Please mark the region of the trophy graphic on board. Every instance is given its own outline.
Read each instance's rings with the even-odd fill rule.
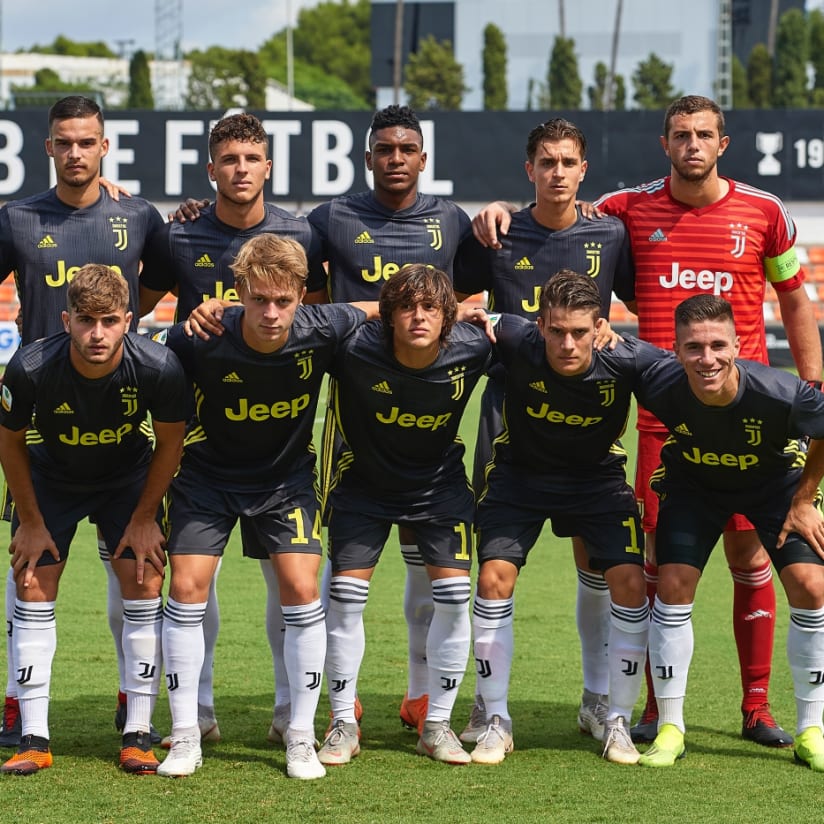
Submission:
[[[755,136],[757,150],[765,156],[758,163],[757,170],[759,175],[764,176],[778,176],[781,172],[781,162],[774,156],[783,149],[783,134],[780,132],[757,132]]]

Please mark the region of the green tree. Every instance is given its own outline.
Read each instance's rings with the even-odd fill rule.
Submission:
[[[550,103],[552,108],[565,109],[576,109],[580,107],[583,84],[579,74],[577,58],[574,51],[574,40],[556,35],[550,57],[547,76],[547,89]]]
[[[210,109],[240,106],[251,108],[262,108],[265,103],[265,90],[266,78],[257,55],[251,52],[213,46],[204,51],[196,50],[188,55],[191,66],[186,105],[194,109]]]
[[[127,107],[137,109],[154,109],[154,103],[148,58],[144,51],[139,50],[134,53],[129,66],[129,90]]]
[[[590,107],[593,110],[606,110],[607,101],[608,67],[600,60],[594,67],[594,84],[587,89]],[[623,76],[615,74],[613,81],[612,110],[625,110],[626,100],[626,92]]]
[[[357,96],[369,101],[371,107],[374,102],[374,92],[372,88],[370,74],[371,63],[370,34],[371,6],[369,0],[343,0],[343,2],[321,2],[316,7],[300,10],[293,38],[295,58],[321,69],[331,78],[337,78],[347,84]]]
[[[607,67],[602,61],[596,63],[594,70],[594,84],[588,87],[587,91],[591,110],[603,111],[605,107],[606,91],[608,76],[608,71]]]
[[[682,92],[674,92],[671,80],[673,66],[666,63],[654,53],[650,53],[649,57],[645,60],[640,62],[632,76],[632,81],[634,89],[633,99],[641,109],[665,109],[672,101],[681,96]]]
[[[615,84],[613,110],[618,111],[626,111],[626,84],[623,75],[617,74],[615,76]]]
[[[807,80],[806,69],[809,50],[809,42],[806,23],[803,13],[798,9],[791,9],[780,16],[776,33],[775,64],[773,79],[772,103],[775,108],[805,108],[808,104]]]
[[[484,30],[483,67],[483,82],[484,110],[505,110],[507,106],[507,52],[504,34],[494,23],[488,23]]]
[[[747,86],[749,99],[755,108],[770,108],[772,88],[772,61],[766,46],[760,42],[754,46],[750,53],[747,64]]]
[[[747,71],[738,56],[734,55],[732,61],[732,92],[733,108],[738,109],[747,109],[752,108],[752,102],[749,96],[747,75]]]
[[[115,58],[119,57],[103,41],[85,42],[74,41],[62,35],[58,35],[51,45],[35,45],[27,51],[32,53],[53,54],[82,57],[94,57]]]
[[[811,102],[813,106],[820,107],[824,104],[824,15],[820,10],[816,9],[809,14],[807,21],[809,37],[809,56],[814,72],[813,88],[811,92]]]
[[[460,110],[461,102],[464,93],[469,90],[464,83],[464,69],[455,59],[450,40],[438,41],[431,34],[420,42],[418,52],[410,54],[405,73],[405,88],[411,108],[420,111],[436,109],[452,111]]]

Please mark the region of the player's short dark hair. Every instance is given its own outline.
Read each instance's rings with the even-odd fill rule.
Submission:
[[[434,267],[423,264],[407,264],[389,278],[382,287],[379,298],[379,309],[385,336],[390,345],[393,339],[392,316],[395,310],[404,305],[416,305],[420,303],[430,303],[442,309],[443,322],[439,341],[441,345],[445,345],[455,323],[457,314],[457,304],[452,283],[446,273]]]
[[[268,156],[269,139],[259,119],[254,115],[247,113],[239,113],[222,118],[216,123],[210,132],[208,145],[210,157],[214,161],[214,147],[226,141],[233,140],[263,145],[264,156]]]
[[[677,305],[674,315],[676,329],[680,326],[686,326],[694,322],[709,321],[721,321],[728,320],[734,324],[734,317],[732,305],[726,300],[717,296],[709,294],[698,294],[686,299]]]
[[[233,263],[230,267],[235,275],[236,288],[238,292],[245,287],[248,291],[250,281],[254,279],[281,287],[300,293],[305,286],[308,273],[308,265],[305,250],[296,240],[268,233],[262,233],[251,238],[242,245]]]
[[[553,308],[591,311],[595,320],[601,316],[601,299],[600,294],[592,278],[569,269],[561,269],[552,276],[543,286],[539,298],[539,313],[542,317]]]
[[[715,115],[719,137],[723,137],[725,133],[725,120],[723,112],[717,103],[711,99],[700,95],[687,95],[677,99],[670,104],[665,113],[663,131],[664,137],[668,137],[671,120],[676,116],[683,115],[692,115],[701,112],[709,111]]]
[[[553,118],[533,128],[528,135],[526,147],[528,161],[533,162],[539,145],[546,141],[558,141],[564,139],[571,139],[579,149],[582,161],[586,158],[587,143],[583,132],[572,122],[563,118]]]
[[[67,309],[71,312],[108,313],[120,310],[128,311],[130,300],[128,285],[124,277],[107,265],[90,263],[79,268],[69,284],[67,291]]]
[[[60,99],[51,106],[48,113],[48,124],[50,132],[54,121],[78,118],[96,117],[102,130],[104,124],[104,120],[101,108],[96,102],[86,97],[78,95],[72,95]]]
[[[374,133],[385,128],[400,127],[414,131],[421,137],[421,143],[423,147],[423,135],[418,117],[410,107],[392,104],[376,112],[372,118],[369,135],[369,145],[372,145]]]

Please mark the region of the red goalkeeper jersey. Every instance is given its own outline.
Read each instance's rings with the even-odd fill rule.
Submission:
[[[640,337],[669,350],[674,340],[674,308],[683,300],[702,291],[718,295],[731,303],[741,344],[740,357],[768,363],[763,310],[766,282],[770,282],[778,291],[799,288],[805,278],[794,249],[796,227],[780,199],[764,191],[725,177],[730,189],[722,199],[706,207],[694,208],[675,200],[670,193],[670,177],[604,195],[596,204],[603,212],[622,218],[628,230],[635,267],[635,289]],[[664,427],[645,410],[639,410],[638,427],[643,430],[664,431]]]

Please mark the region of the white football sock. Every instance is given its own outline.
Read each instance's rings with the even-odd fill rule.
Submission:
[[[123,632],[123,605],[120,584],[116,574],[112,567],[110,556],[104,540],[98,536],[97,546],[99,556],[107,576],[107,615],[109,627],[114,643],[117,661],[119,686],[120,692],[125,692],[125,663],[122,640]]]
[[[284,658],[289,677],[291,706],[290,729],[305,731],[314,730],[314,720],[319,700],[326,653],[326,626],[321,603],[318,599],[311,603],[303,605],[282,607],[283,619],[285,625]]]
[[[610,603],[608,586],[602,575],[577,569],[576,621],[581,649],[583,684],[584,689],[598,695],[608,694],[610,671],[608,656],[608,647],[610,631]]]
[[[634,706],[639,696],[644,675],[649,627],[649,607],[647,603],[637,608],[619,606],[611,601],[610,606],[611,615],[608,652],[609,668],[609,706],[607,718],[612,719],[622,716],[627,722],[631,717]]]
[[[514,598],[497,600],[485,599],[476,594],[473,607],[472,628],[474,639],[474,654],[476,665],[476,693],[482,696],[486,708],[487,718],[497,714],[503,719],[510,720],[508,708],[508,691],[514,645],[513,621],[514,613]]]
[[[267,588],[266,599],[266,630],[273,661],[275,692],[274,703],[276,707],[288,704],[290,700],[290,687],[288,674],[284,659],[284,643],[285,627],[280,603],[279,586],[276,573],[270,560],[261,560],[260,565]]]
[[[357,679],[365,648],[365,637],[363,616],[368,596],[370,582],[342,575],[333,577],[331,581],[329,607],[327,614],[327,641],[326,672],[330,703],[334,720],[342,720],[348,723],[356,723],[354,705],[357,690]]]
[[[198,706],[214,710],[214,660],[216,644],[220,627],[220,609],[216,585],[222,562],[220,557],[211,580],[207,600],[207,604],[203,622],[204,652],[204,659],[199,678],[198,691]]]
[[[14,617],[14,659],[16,663],[16,681],[21,715],[22,735],[33,735],[49,739],[48,716],[48,707],[52,664],[57,642],[55,611],[55,602],[24,602],[15,598]]]
[[[797,710],[797,734],[812,726],[816,726],[823,730],[822,715],[824,711],[824,608],[813,610],[800,609],[791,606],[787,642],[787,655],[793,679]]]
[[[441,579],[432,581],[432,598],[434,605],[434,612],[427,639],[427,660],[429,671],[429,699],[426,720],[449,720],[468,661],[471,636],[471,624],[468,607],[470,596],[470,580],[468,575]]]
[[[401,544],[401,552],[406,565],[406,574],[404,596],[404,614],[406,619],[408,636],[408,677],[407,694],[410,699],[417,698],[426,693],[429,675],[426,656],[426,642],[433,611],[431,583],[424,562],[416,545]]]
[[[694,647],[693,628],[691,618],[693,604],[681,605],[666,605],[656,596],[652,612],[652,620],[649,631],[649,656],[655,694],[659,710],[659,727],[664,724],[673,724],[684,733],[683,709],[686,691],[688,673]]]
[[[166,673],[166,682],[172,719],[172,734],[179,734],[198,727],[197,699],[199,678],[204,656],[203,622],[206,610],[206,603],[182,604],[169,596],[164,613],[162,638],[163,657]]]

